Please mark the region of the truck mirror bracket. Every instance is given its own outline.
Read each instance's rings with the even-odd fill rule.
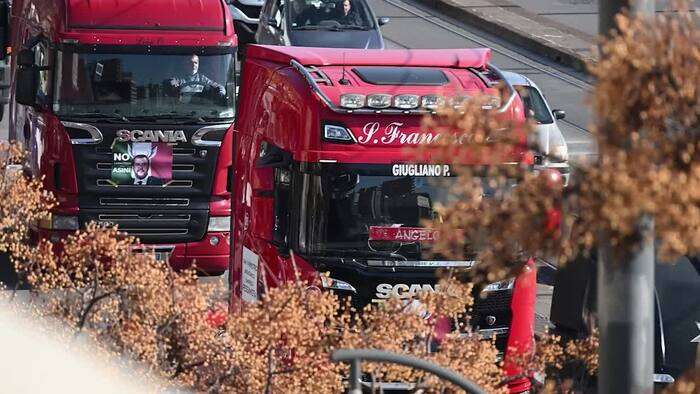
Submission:
[[[274,168],[289,168],[292,163],[292,156],[290,152],[285,151],[274,145],[263,141],[261,144],[260,153],[256,161],[255,166],[258,168],[265,168],[269,167]]]

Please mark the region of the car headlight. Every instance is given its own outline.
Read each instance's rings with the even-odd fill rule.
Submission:
[[[549,152],[550,160],[563,162],[568,160],[568,148],[565,142],[561,144],[552,145]]]
[[[39,227],[43,229],[52,230],[79,230],[79,221],[77,216],[51,215],[51,219],[41,220],[39,223]]]
[[[230,230],[231,219],[229,215],[224,217],[210,217],[207,232],[226,232]]]

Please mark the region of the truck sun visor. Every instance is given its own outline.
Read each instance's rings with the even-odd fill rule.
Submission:
[[[352,70],[365,82],[376,85],[404,85],[439,86],[447,84],[450,81],[442,70],[432,68],[410,67],[357,67]]]

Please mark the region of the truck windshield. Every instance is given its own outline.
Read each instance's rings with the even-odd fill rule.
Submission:
[[[85,53],[59,51],[54,102],[54,111],[57,115],[96,114],[117,114],[124,117],[159,116],[192,116],[210,118],[228,118],[233,117],[235,89],[234,78],[235,69],[232,54],[203,55],[185,54],[157,54],[103,53],[95,52]]]
[[[354,165],[350,168],[346,166],[324,165],[320,173],[301,173],[295,188],[301,191],[299,215],[300,225],[291,225],[292,231],[299,229],[299,245],[302,252],[313,255],[333,256],[339,252],[345,257],[367,257],[385,255],[407,260],[430,260],[439,259],[431,254],[431,232],[419,230],[432,220],[440,220],[435,208],[458,201],[458,196],[451,190],[458,178],[450,175],[449,165]],[[401,229],[411,229],[411,231],[397,231]]]

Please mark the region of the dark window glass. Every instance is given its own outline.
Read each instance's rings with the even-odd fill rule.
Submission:
[[[392,176],[392,165],[368,165],[338,166],[330,165],[324,166],[320,173],[294,173],[296,193],[301,193],[296,210],[299,223],[290,225],[291,231],[298,231],[298,243],[302,253],[324,255],[343,250],[347,256],[375,251],[380,251],[396,253],[410,260],[440,260],[431,252],[432,242],[402,242],[369,240],[370,227],[423,227],[432,220],[440,221],[439,208],[449,206],[459,201],[461,196],[452,189],[458,181],[458,177]],[[476,185],[486,198],[500,198],[499,192],[485,182]],[[510,185],[501,190],[509,190]]]
[[[519,94],[523,102],[527,118],[533,119],[540,124],[549,124],[553,123],[553,119],[546,105],[544,100],[538,91],[533,86],[524,86],[516,85],[515,87]]]
[[[233,57],[229,54],[215,55],[168,54],[89,53],[60,51],[58,59],[60,70],[57,80],[54,109],[58,115],[70,115],[78,113],[97,113],[108,114],[117,113],[123,116],[148,116],[161,114],[223,118],[233,117],[233,99],[235,94]]]
[[[447,84],[449,80],[443,71],[438,69],[413,67],[357,67],[352,70],[365,82],[376,85],[426,85],[435,86]]]

